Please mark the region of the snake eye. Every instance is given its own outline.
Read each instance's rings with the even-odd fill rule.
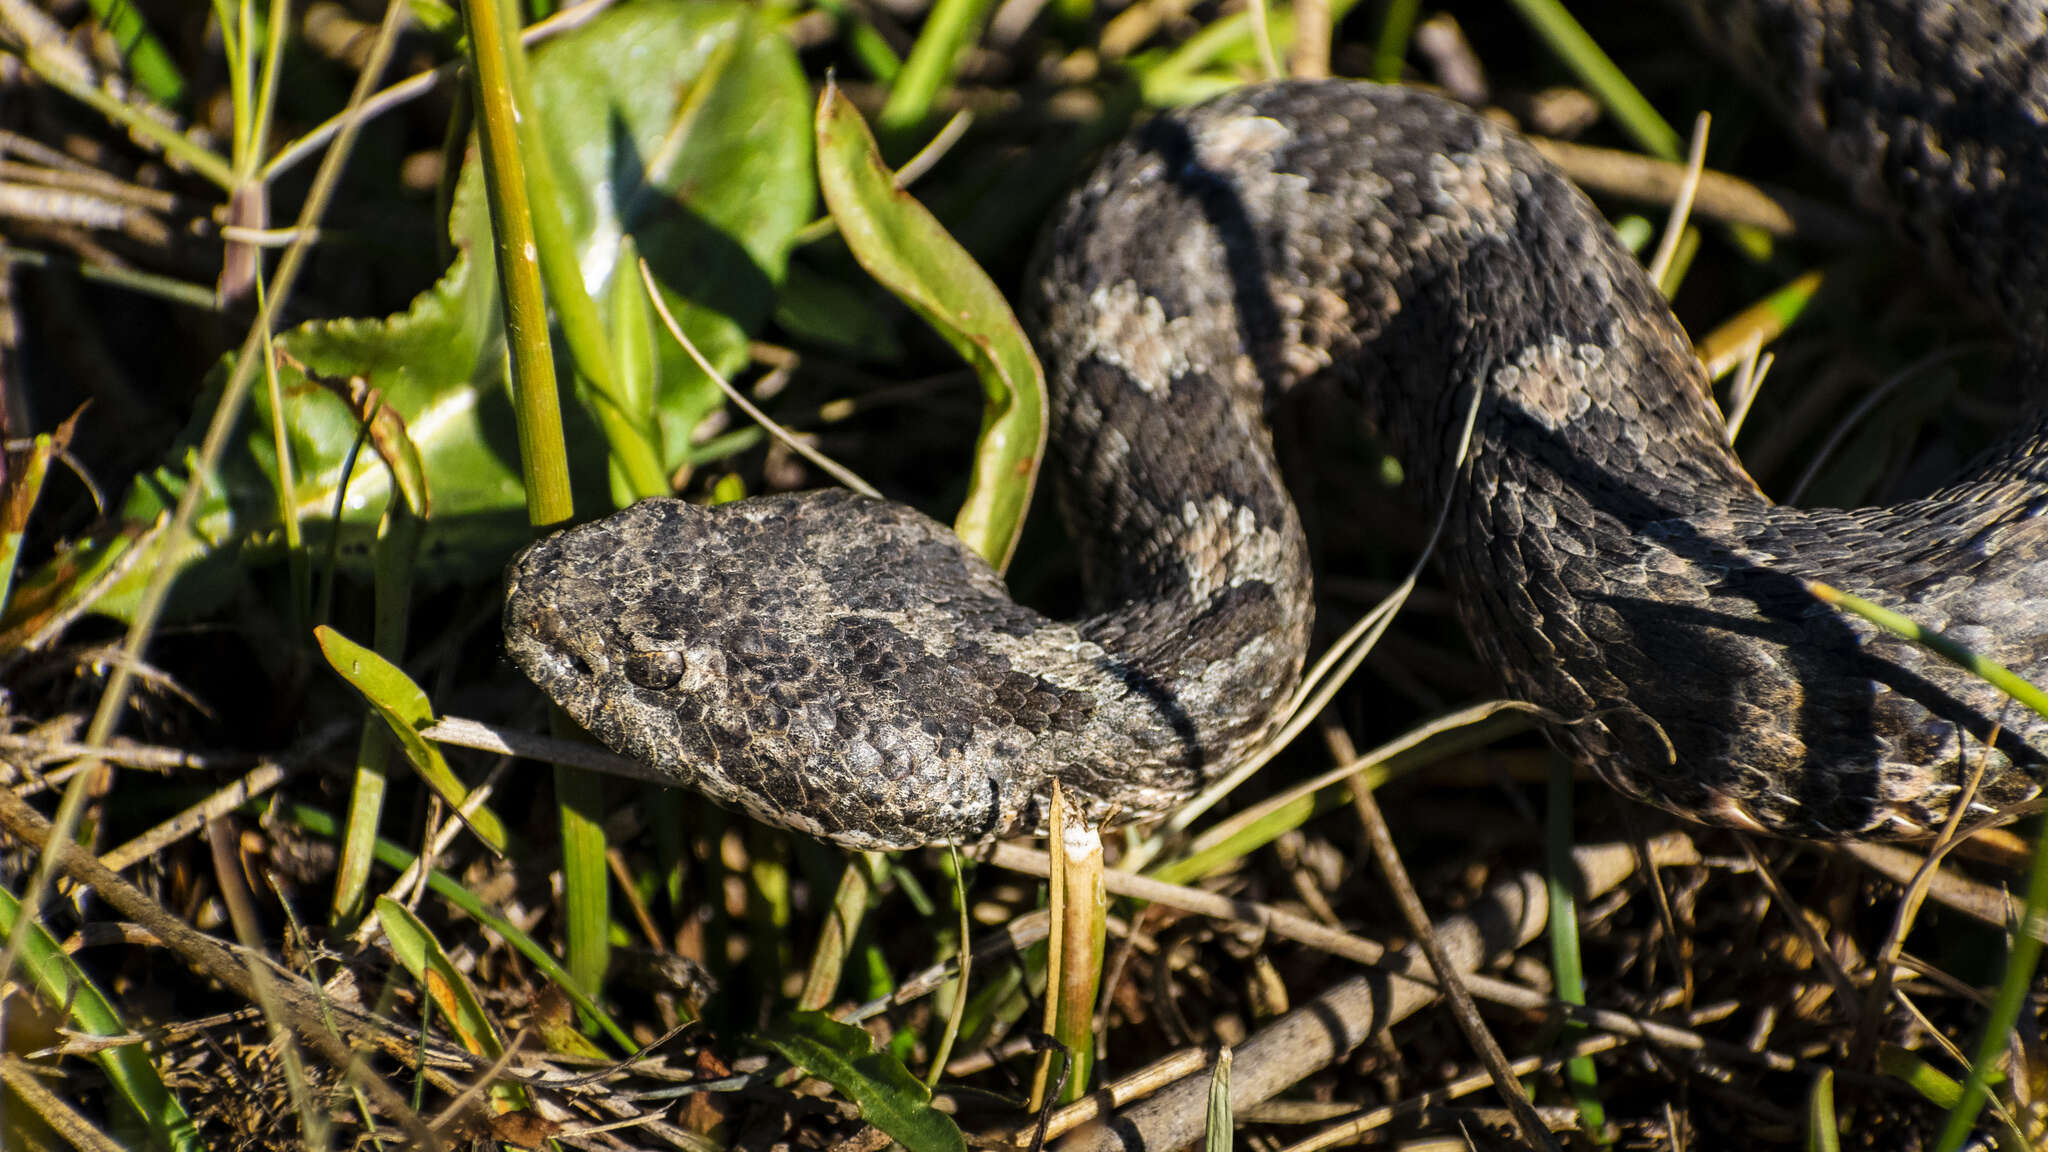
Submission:
[[[623,670],[627,680],[639,687],[652,690],[664,690],[674,686],[681,679],[685,666],[684,652],[676,650],[651,650],[631,652],[623,662]]]

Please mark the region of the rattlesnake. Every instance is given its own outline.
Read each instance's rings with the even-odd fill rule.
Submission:
[[[1448,507],[1440,556],[1477,649],[1510,694],[1545,709],[1554,739],[1629,794],[1700,820],[1805,837],[1888,836],[1935,827],[1980,764],[1979,806],[2006,804],[2039,791],[2048,726],[1984,683],[1815,601],[1803,581],[1820,578],[1933,625],[2027,675],[2048,674],[2048,458],[2039,427],[1964,480],[1920,501],[1857,510],[1787,509],[1765,500],[1730,452],[1698,359],[1655,287],[1585,198],[1512,131],[1421,91],[1332,81],[1259,84],[1152,120],[1110,153],[1053,224],[1031,279],[1032,326],[1052,384],[1053,466],[1096,610],[1068,624],[1019,606],[947,528],[907,508],[839,492],[768,496],[717,507],[653,500],[532,545],[509,568],[505,643],[517,665],[599,740],[730,806],[850,846],[888,848],[983,839],[1038,828],[1055,778],[1086,818],[1156,816],[1265,740],[1299,678],[1313,617],[1306,543],[1273,459],[1265,412],[1301,388],[1341,388],[1403,458],[1422,501]],[[1771,61],[1792,116],[1863,189],[1889,188],[1895,217],[2002,309],[2027,372],[2044,346],[2042,261],[2048,258],[2048,119],[2039,6],[1800,2],[1714,6],[1711,34]]]

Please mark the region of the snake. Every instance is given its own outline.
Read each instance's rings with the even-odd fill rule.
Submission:
[[[765,495],[714,506],[654,498],[531,544],[507,568],[503,631],[508,656],[554,703],[612,750],[758,819],[862,850],[976,842],[1043,829],[1056,786],[1072,818],[1143,820],[1169,812],[1263,747],[1301,683],[1315,618],[1309,547],[1275,457],[1270,415],[1313,390],[1339,396],[1399,459],[1421,505],[1443,518],[1435,556],[1474,647],[1507,696],[1537,708],[1553,743],[1626,795],[1702,823],[1817,840],[1912,837],[2040,794],[2048,723],[1980,677],[1816,598],[1815,581],[1864,597],[2038,681],[2048,672],[2048,430],[2039,418],[1932,495],[1860,509],[1783,507],[1764,496],[1733,453],[1704,368],[1657,287],[1585,195],[1512,129],[1419,89],[1335,79],[1259,83],[1143,122],[1073,192],[1044,234],[1026,286],[1026,319],[1049,380],[1051,471],[1087,592],[1085,615],[1058,621],[1011,599],[1000,576],[942,524],[909,507],[838,490]],[[2048,22],[2039,3],[1756,0],[1700,6],[1694,21],[1778,84],[1777,105],[1855,192],[2000,316],[2013,337],[2008,373],[2030,384],[2048,342],[2042,291],[2048,236]]]

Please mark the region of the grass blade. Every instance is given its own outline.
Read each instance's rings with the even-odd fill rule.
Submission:
[[[1549,904],[1547,921],[1556,997],[1563,1002],[1583,1006],[1587,1003],[1573,880],[1579,873],[1573,861],[1573,775],[1571,762],[1553,755],[1549,780],[1546,829],[1546,886]],[[1598,1091],[1597,1071],[1590,1055],[1569,1057],[1564,1066],[1564,1076],[1585,1133],[1605,1144],[1606,1113]],[[1581,1021],[1567,1020],[1559,1032],[1559,1046],[1572,1047],[1585,1038],[1589,1028]]]
[[[938,0],[931,10],[911,52],[896,75],[879,119],[885,131],[893,133],[910,129],[924,122],[931,114],[935,102],[950,87],[969,46],[978,38],[993,5],[993,0]]]
[[[1523,18],[1606,107],[1627,134],[1649,153],[1666,160],[1678,160],[1681,138],[1627,78],[1559,0],[1509,0]]]
[[[130,1033],[106,997],[39,923],[22,918],[20,902],[7,890],[0,887],[0,932],[18,943],[21,971],[45,1002],[62,1009],[72,1029],[86,1036],[122,1036]],[[104,1047],[93,1056],[118,1093],[139,1114],[157,1142],[178,1151],[203,1148],[190,1117],[165,1085],[139,1042]]]
[[[496,1060],[504,1056],[504,1047],[495,1025],[483,1009],[475,990],[425,924],[403,905],[382,896],[376,902],[379,919],[394,954],[432,1000],[437,1011],[451,1024],[462,1047],[474,1055]],[[528,1106],[524,1088],[509,1080],[496,1080],[488,1088],[494,1107],[500,1112]]]
[[[1834,1098],[1834,1081],[1833,1070],[1824,1068],[1816,1077],[1808,1097],[1807,1124],[1804,1145],[1806,1152],[1839,1152],[1839,1135]]]
[[[1226,1045],[1219,1051],[1211,1072],[1207,1105],[1207,1119],[1204,1146],[1205,1152],[1231,1152],[1234,1142],[1234,1111],[1230,1097],[1231,1070],[1233,1061],[1232,1049]]]

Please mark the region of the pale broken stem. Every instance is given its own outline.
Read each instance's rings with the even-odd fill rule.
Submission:
[[[1702,111],[1696,119],[1686,166],[1685,178],[1672,205],[1658,249],[1646,270],[1653,281],[1663,286],[1678,251],[1702,178],[1710,117]]]
[[[205,827],[207,823],[225,816],[251,799],[264,794],[285,778],[287,769],[279,762],[265,761],[239,779],[131,840],[102,855],[101,862],[116,872],[123,872],[139,861],[153,857],[169,845]]]
[[[592,744],[490,725],[458,717],[446,717],[422,730],[421,736],[439,743],[598,772],[665,786],[674,786],[678,783],[673,776]]]
[[[1035,1114],[1054,1102],[1071,1102],[1085,1089],[1093,1061],[1093,1008],[1102,966],[1103,923],[1106,912],[1101,837],[1068,810],[1058,782],[1053,783],[1048,880],[1051,918],[1045,1002],[1045,1031],[1065,1053],[1065,1074],[1053,1076],[1061,1052],[1051,1047],[1041,1054],[1034,1080],[1029,1111]]]
[[[774,437],[849,489],[874,499],[882,499],[881,493],[854,473],[801,440],[767,415],[730,384],[723,374],[713,367],[683,331],[668,308],[644,258],[639,263],[639,271],[650,300],[667,330],[701,370],[719,387],[726,397]]]
[[[1231,1102],[1240,1113],[1321,1069],[1436,999],[1434,979],[1420,953],[1412,948],[1386,960],[1396,971],[1364,973],[1332,988],[1276,1020],[1237,1047]],[[1433,926],[1451,959],[1467,973],[1533,940],[1543,932],[1548,907],[1543,877],[1531,871],[1495,886],[1470,912],[1444,918]],[[1816,1066],[1778,1053],[1750,1051],[1739,1045],[1714,1042],[1687,1030],[1610,1011],[1565,1005],[1507,981],[1475,975],[1465,977],[1474,993],[1504,1004],[1569,1016],[1616,1035],[1647,1040],[1673,1051],[1701,1052],[1785,1071],[1810,1071]],[[1183,1147],[1200,1138],[1208,1086],[1206,1076],[1190,1075],[1144,1103],[1121,1111],[1118,1124],[1099,1126],[1065,1152],[1121,1152],[1125,1149]],[[1583,846],[1573,852],[1582,890],[1590,899],[1608,892],[1635,872],[1636,864],[1629,844]],[[1650,843],[1649,860],[1659,867],[1698,861],[1686,836],[1671,833]],[[1112,892],[1139,878],[1112,872],[1106,877]],[[1003,865],[1002,850],[993,859]]]
[[[1752,342],[1730,391],[1730,411],[1725,420],[1727,443],[1734,444],[1761,389],[1762,384],[1774,362],[1774,354],[1762,351],[1762,339],[1758,339]]]

